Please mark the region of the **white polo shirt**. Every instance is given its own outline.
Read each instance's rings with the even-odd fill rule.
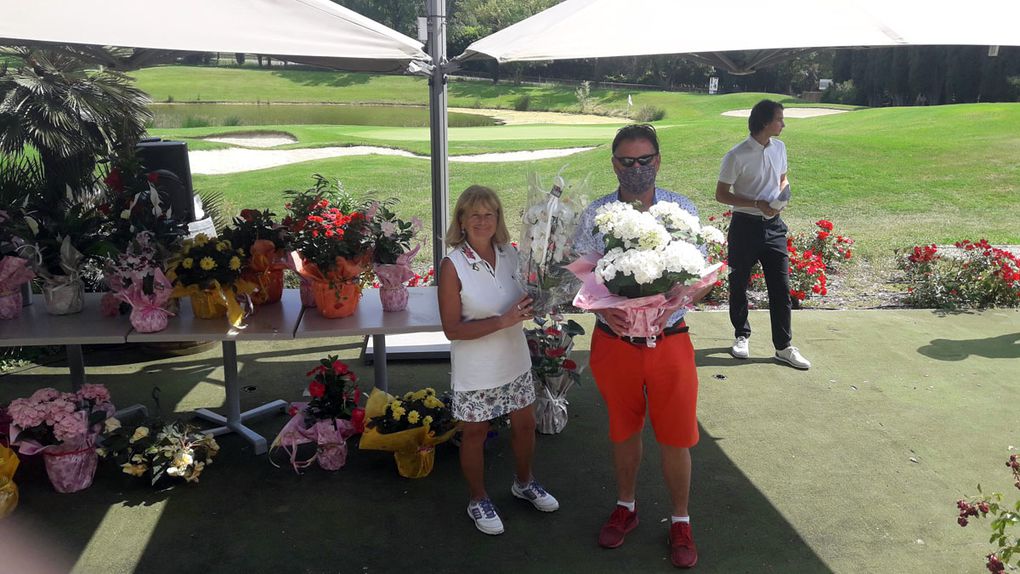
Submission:
[[[781,176],[788,172],[787,156],[785,144],[781,141],[772,137],[768,146],[763,146],[749,135],[745,140],[733,147],[723,158],[718,181],[732,185],[732,192],[739,197],[752,200],[763,200],[770,203],[781,194],[780,181]],[[752,207],[734,207],[733,211],[763,216],[763,211]]]

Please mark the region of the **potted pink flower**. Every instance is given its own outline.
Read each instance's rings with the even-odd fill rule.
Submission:
[[[11,443],[24,455],[43,454],[48,477],[56,490],[63,493],[77,492],[91,485],[96,470],[97,456],[94,446],[96,436],[103,429],[103,424],[115,411],[108,390],[102,385],[85,384],[76,393],[64,393],[52,388],[39,389],[29,397],[16,399],[8,406],[8,413],[11,419]]]

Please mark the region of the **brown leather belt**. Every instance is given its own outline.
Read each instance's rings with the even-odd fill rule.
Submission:
[[[647,339],[644,337],[637,337],[621,336],[616,333],[605,323],[600,321],[596,321],[596,327],[613,337],[637,346],[647,346]],[[688,332],[689,328],[682,320],[679,324],[665,328],[655,339],[660,339],[675,334]]]

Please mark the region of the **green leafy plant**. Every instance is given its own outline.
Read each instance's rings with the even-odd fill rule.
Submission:
[[[191,483],[197,482],[204,469],[212,463],[220,448],[212,436],[180,421],[165,423],[159,419],[148,420],[136,425],[122,426],[117,419],[108,419],[97,452],[102,458],[111,460],[121,468],[124,473],[139,477],[147,477],[153,486],[176,479]]]
[[[1003,503],[1003,495],[999,493],[984,495],[979,484],[978,487],[979,496],[957,500],[958,513],[957,522],[962,527],[968,526],[971,518],[991,518],[990,525],[992,533],[988,542],[997,548],[993,552],[986,555],[986,568],[993,573],[1003,573],[1014,557],[1020,557],[1020,538],[1009,534],[1009,530],[1020,523],[1020,499],[1011,505]],[[1005,465],[1010,469],[1014,487],[1020,490],[1020,455],[1011,454]],[[1020,567],[1020,558],[1009,568]]]

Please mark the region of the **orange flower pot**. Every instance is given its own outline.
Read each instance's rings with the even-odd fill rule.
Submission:
[[[281,300],[283,291],[283,269],[272,269],[264,271],[256,271],[249,269],[245,269],[242,273],[242,279],[246,280],[256,285],[258,290],[250,295],[253,305],[262,305],[275,303]]]
[[[227,316],[227,308],[223,301],[221,294],[215,291],[201,291],[190,296],[191,305],[194,316],[199,319],[213,319]]]
[[[313,290],[316,306],[321,314],[327,318],[341,318],[353,315],[361,298],[361,289],[360,285],[348,282],[331,284],[327,281],[314,281]]]

